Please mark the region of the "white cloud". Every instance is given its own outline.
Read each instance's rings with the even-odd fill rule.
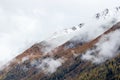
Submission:
[[[84,22],[89,22],[89,20],[87,20],[97,12],[105,8],[112,7],[118,5],[119,5],[119,1],[115,0],[70,0],[50,0],[52,1],[44,0],[0,0],[0,58],[0,62],[3,62],[4,64],[8,61],[13,58],[17,55],[21,53],[33,44],[42,40],[46,38],[54,32],[58,30],[70,27],[80,23],[81,21]]]
[[[50,73],[54,73],[57,69],[57,68],[61,66],[64,61],[62,61],[64,60],[60,58],[55,60],[56,59],[50,58],[45,58],[47,59],[43,59],[40,65],[37,66],[38,69],[42,69],[46,74]]]
[[[119,44],[120,36],[120,30],[117,30],[115,31],[103,36],[95,46],[97,47],[91,50],[89,50],[83,55],[82,56],[83,61],[84,60],[88,60],[93,62],[94,63],[100,63],[106,61],[106,60],[114,57],[118,54],[120,53],[120,49],[119,51],[120,47],[120,42]]]

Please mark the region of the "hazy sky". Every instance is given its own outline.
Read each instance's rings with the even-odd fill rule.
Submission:
[[[36,42],[40,42],[40,41],[45,39],[50,36],[53,32],[59,31],[59,30],[71,27],[75,25],[77,25],[82,22],[86,22],[86,20],[93,17],[95,13],[100,12],[106,8],[112,8],[118,6],[120,3],[120,1],[118,0],[0,0],[0,62],[6,61],[12,58],[17,55]]]

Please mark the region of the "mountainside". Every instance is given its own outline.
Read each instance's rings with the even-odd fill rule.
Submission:
[[[21,54],[17,56],[11,61],[6,65],[2,67],[4,67],[0,72],[0,80],[120,80],[120,22],[116,23],[116,22],[113,18],[112,22],[108,23],[109,24],[114,24],[112,25],[106,25],[102,26],[100,25],[96,26],[98,24],[95,24],[95,29],[86,30],[87,26],[86,24],[82,23],[77,26],[73,27],[70,29],[66,29],[62,32],[61,30],[59,33],[54,33],[54,35],[50,38],[46,40],[39,43],[34,44],[34,45],[25,51]],[[104,13],[104,15],[106,15],[110,12],[107,8]],[[97,13],[99,14],[96,14],[96,18],[100,18],[101,13]],[[116,10],[119,11],[119,7],[117,7]]]
[[[75,42],[67,42],[64,44],[55,49],[51,52],[44,55],[41,50],[42,46],[44,42],[43,42],[40,44],[36,44],[22,54],[18,56],[11,62],[9,66],[7,66],[4,70],[0,72],[1,76],[0,75],[0,80],[65,80],[63,79],[70,80],[82,80],[80,79],[87,80],[91,79],[93,80],[98,78],[98,80],[119,80],[120,78],[120,71],[119,73],[120,65],[119,67],[120,62],[119,57],[120,55],[116,56],[112,59],[105,61],[104,64],[94,64],[89,61],[83,60],[80,57],[89,49],[95,48],[95,44],[101,39],[101,37],[114,32],[120,28],[120,23],[118,23],[112,27],[101,35],[99,36],[95,39],[91,41],[87,42],[81,42],[73,47],[65,48],[67,46],[71,44],[75,44]],[[118,49],[120,49],[120,44],[119,47]]]

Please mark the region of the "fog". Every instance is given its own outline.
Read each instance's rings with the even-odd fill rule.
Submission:
[[[39,64],[36,68],[43,70],[44,73],[46,74],[50,73],[54,73],[57,69],[57,68],[61,66],[64,61],[62,58],[56,59],[56,60],[52,58],[45,58],[47,59],[43,59],[41,62],[41,64]]]
[[[120,37],[120,30],[117,30],[115,31],[103,36],[95,46],[97,47],[90,50],[86,51],[86,53],[82,55],[82,59],[85,60],[92,61],[94,63],[101,63],[105,61],[114,57],[120,53],[120,41],[119,43]]]
[[[115,7],[119,5],[119,1],[117,0],[70,0],[72,1],[66,0],[50,0],[52,1],[44,0],[0,0],[0,58],[0,62],[2,66],[4,64],[16,56],[21,53],[35,43],[43,40],[50,36],[54,32],[77,25],[82,22],[86,23],[87,21],[88,23],[89,19],[93,18],[93,15],[101,11],[106,8],[110,8]]]

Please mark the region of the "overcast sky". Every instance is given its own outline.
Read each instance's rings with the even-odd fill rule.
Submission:
[[[120,1],[118,0],[0,0],[0,62],[3,62],[4,60],[8,60],[12,58],[17,55],[23,51],[28,47],[35,43],[45,39],[51,35],[55,32],[63,29],[73,27],[71,26],[77,25],[82,22],[84,22],[85,23],[88,19],[93,17],[97,12],[100,12],[107,8],[112,8],[118,6],[120,3]]]

